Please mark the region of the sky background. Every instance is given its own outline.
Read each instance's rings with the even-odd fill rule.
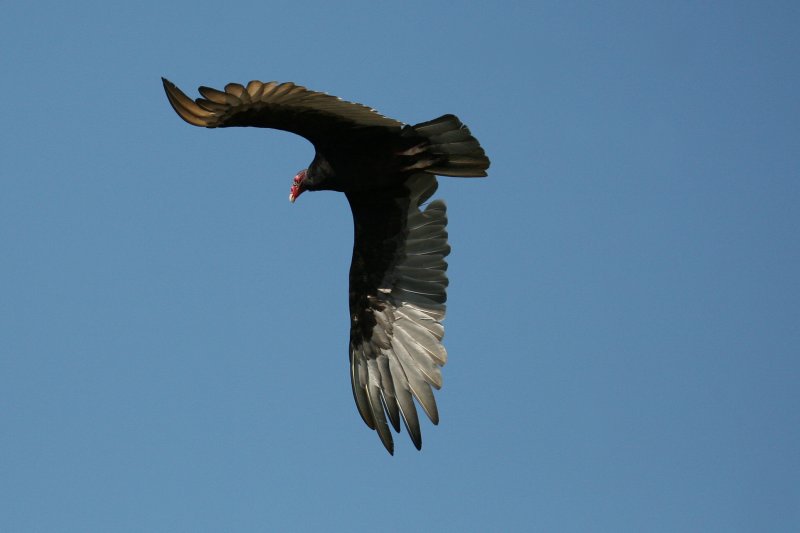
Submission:
[[[0,528],[3,532],[436,531],[790,532],[800,530],[800,66],[800,9],[796,2],[386,2],[79,2],[5,2],[0,19],[0,443]],[[194,97],[197,86],[264,80],[291,81],[371,106],[409,124],[454,112],[469,126],[493,161],[488,180],[442,179],[438,195],[449,201],[451,254],[444,387],[437,395],[442,423],[424,425],[421,453],[401,433],[391,458],[357,414],[349,384],[347,286],[353,231],[346,199],[335,193],[306,194],[293,206],[287,200],[291,177],[314,157],[311,145],[298,136],[270,130],[193,128],[174,115],[159,78],[165,75]]]

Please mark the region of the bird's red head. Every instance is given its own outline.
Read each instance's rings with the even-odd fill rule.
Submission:
[[[290,190],[289,200],[293,203],[299,197],[302,192],[306,190],[303,185],[303,183],[306,178],[307,170],[302,170],[297,173],[293,180],[293,183]]]

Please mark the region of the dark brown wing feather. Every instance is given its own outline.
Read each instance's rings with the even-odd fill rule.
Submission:
[[[438,424],[438,411],[431,387],[438,389],[442,384],[440,369],[446,362],[446,352],[442,345],[447,279],[445,258],[449,252],[447,241],[445,204],[440,200],[432,202],[422,211],[421,206],[437,188],[436,178],[428,174],[412,175],[402,187],[363,197],[347,194],[354,215],[355,239],[350,275],[350,300],[351,326],[350,345],[351,379],[355,401],[365,424],[377,431],[386,449],[393,454],[393,442],[389,423],[399,432],[402,419],[417,449],[421,448],[421,434],[415,399],[433,423]]]
[[[238,126],[248,126],[279,129],[301,135],[317,145],[334,136],[339,137],[347,135],[348,131],[374,127],[400,129],[403,123],[381,115],[373,109],[363,105],[346,101],[328,94],[312,91],[290,82],[285,83],[252,81],[245,86],[234,83],[226,85],[224,91],[201,86],[199,90],[203,97],[193,100],[168,80],[162,78],[165,91],[172,106],[179,116],[192,125],[211,128]]]

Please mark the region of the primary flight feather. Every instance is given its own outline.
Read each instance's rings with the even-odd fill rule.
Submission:
[[[226,85],[223,91],[200,86],[201,98],[192,100],[173,84],[162,78],[168,100],[181,118],[192,125],[210,128],[244,126],[280,129],[303,136],[313,144],[316,152],[310,166],[295,176],[290,189],[289,201],[293,201],[305,191],[333,190],[345,193],[353,214],[355,236],[349,277],[351,385],[356,405],[365,423],[376,431],[389,453],[395,450],[389,424],[399,433],[401,419],[417,449],[421,448],[421,432],[415,400],[433,423],[438,424],[439,415],[431,387],[438,389],[442,386],[441,368],[448,357],[442,344],[446,297],[448,245],[446,207],[442,199],[426,203],[437,188],[436,175],[460,177],[484,177],[490,163],[479,143],[455,115],[445,115],[430,121],[411,126],[379,114],[373,109],[290,83],[250,81],[246,86],[234,83]]]

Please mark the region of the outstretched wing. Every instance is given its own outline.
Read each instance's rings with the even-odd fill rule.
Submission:
[[[206,87],[198,88],[203,98],[192,100],[170,81],[162,78],[165,91],[172,106],[179,116],[192,125],[213,128],[220,127],[247,126],[279,129],[301,135],[317,146],[327,138],[346,136],[349,131],[357,131],[364,128],[402,128],[403,123],[381,115],[375,110],[363,105],[345,101],[337,97],[310,90],[290,82],[286,83],[251,81],[245,86],[231,82],[221,91]]]
[[[351,323],[350,346],[351,380],[355,401],[365,424],[377,431],[386,449],[393,454],[393,439],[386,419],[399,433],[401,418],[417,449],[421,449],[421,432],[414,398],[433,423],[438,424],[438,411],[431,387],[438,389],[442,386],[440,367],[445,364],[447,355],[442,343],[447,281],[445,258],[450,250],[447,240],[445,203],[439,199],[421,208],[437,187],[436,177],[428,174],[417,174],[410,177],[403,186],[379,196],[360,197],[348,194],[354,218],[355,238],[350,277],[350,301]]]

